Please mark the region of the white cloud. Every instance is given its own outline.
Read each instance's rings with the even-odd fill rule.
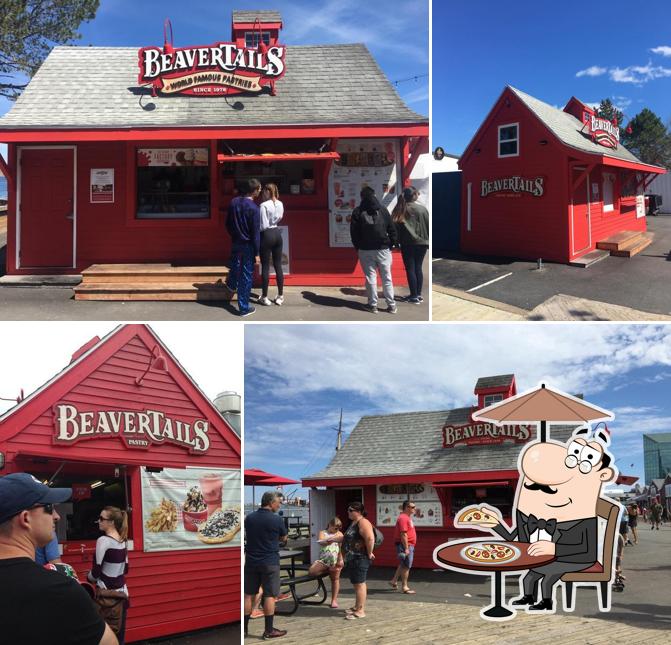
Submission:
[[[248,366],[269,370],[282,380],[284,395],[289,399],[303,392],[352,391],[371,398],[390,412],[445,409],[473,404],[473,386],[479,376],[509,373],[517,374],[519,391],[535,386],[542,379],[567,392],[583,392],[591,397],[608,388],[613,380],[636,368],[654,365],[671,366],[671,329],[652,326],[579,326],[566,333],[566,326],[468,325],[435,326],[400,325],[392,327],[349,325],[327,326],[259,326],[248,327],[246,335],[246,361]]]
[[[607,68],[601,67],[595,65],[585,69],[581,70],[576,73],[576,77],[581,77],[586,76],[593,77],[600,76],[604,74],[608,71]]]
[[[650,61],[646,66],[631,66],[624,68],[615,67],[610,69],[609,74],[612,81],[623,83],[630,83],[640,85],[659,78],[671,77],[671,68],[667,68],[660,66],[653,66]]]
[[[671,47],[669,46],[659,46],[649,50],[653,53],[661,55],[667,57],[671,57]]]

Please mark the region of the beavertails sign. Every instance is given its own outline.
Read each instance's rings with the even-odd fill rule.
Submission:
[[[233,43],[219,42],[212,45],[178,48],[166,44],[164,48],[148,47],[140,49],[138,62],[140,70],[138,80],[141,85],[151,84],[154,91],[169,95],[178,94],[197,96],[210,96],[246,93],[259,93],[267,86],[274,95],[274,81],[283,76],[285,69],[284,57],[286,48],[280,44],[261,49],[240,48]]]
[[[615,149],[619,146],[620,132],[617,122],[612,122],[607,119],[598,117],[586,109],[583,113],[583,123],[586,128],[587,133],[592,139],[596,143],[603,146]]]
[[[480,422],[474,422],[460,426],[448,425],[443,427],[443,447],[448,448],[459,444],[470,445],[495,444],[502,443],[507,440],[522,443],[527,441],[531,435],[532,426],[524,425],[507,425],[497,426],[493,424]]]
[[[88,439],[120,438],[127,448],[149,449],[152,445],[168,443],[188,449],[189,453],[205,454],[210,446],[208,421],[200,419],[190,422],[183,421],[156,410],[135,411],[119,410],[80,410],[76,405],[60,403],[53,406],[54,424],[54,443],[70,445]]]

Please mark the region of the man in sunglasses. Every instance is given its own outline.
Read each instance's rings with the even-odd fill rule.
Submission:
[[[27,645],[118,645],[118,641],[111,630],[100,617],[91,599],[76,581],[64,575],[47,570],[35,563],[35,548],[47,545],[52,538],[55,524],[60,518],[53,505],[69,500],[73,491],[68,488],[49,488],[27,473],[15,473],[0,478],[0,600],[0,623],[8,642]]]
[[[416,504],[410,500],[404,500],[402,507],[402,511],[397,519],[395,527],[394,538],[399,564],[389,585],[394,589],[398,589],[398,580],[401,579],[403,593],[408,594],[413,594],[416,592],[408,587],[408,582],[409,574],[413,563],[415,544],[416,546],[416,531],[411,517],[415,514]]]

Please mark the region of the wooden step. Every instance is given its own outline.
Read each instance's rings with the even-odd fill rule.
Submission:
[[[104,265],[92,265],[82,272],[82,284],[127,283],[201,283],[214,282],[225,279],[229,272],[226,266],[175,266],[168,264],[108,264]]]
[[[596,247],[599,249],[610,251],[617,251],[634,240],[641,237],[644,233],[641,231],[621,231],[601,241],[597,242]]]
[[[639,253],[652,244],[654,235],[652,232],[642,233],[641,237],[631,240],[626,244],[621,246],[616,250],[611,251],[611,255],[619,257],[631,257]]]
[[[115,283],[82,283],[74,288],[75,300],[133,301],[231,301],[231,292],[221,283],[208,282],[188,284],[183,282],[165,282],[161,283],[144,282]]]
[[[569,264],[576,267],[586,268],[596,263],[601,261],[610,256],[608,251],[597,249],[572,260]]]

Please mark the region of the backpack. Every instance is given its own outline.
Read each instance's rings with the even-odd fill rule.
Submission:
[[[377,527],[373,526],[374,533],[375,537],[374,546],[376,548],[382,545],[382,544],[384,540],[384,536],[381,532]]]

